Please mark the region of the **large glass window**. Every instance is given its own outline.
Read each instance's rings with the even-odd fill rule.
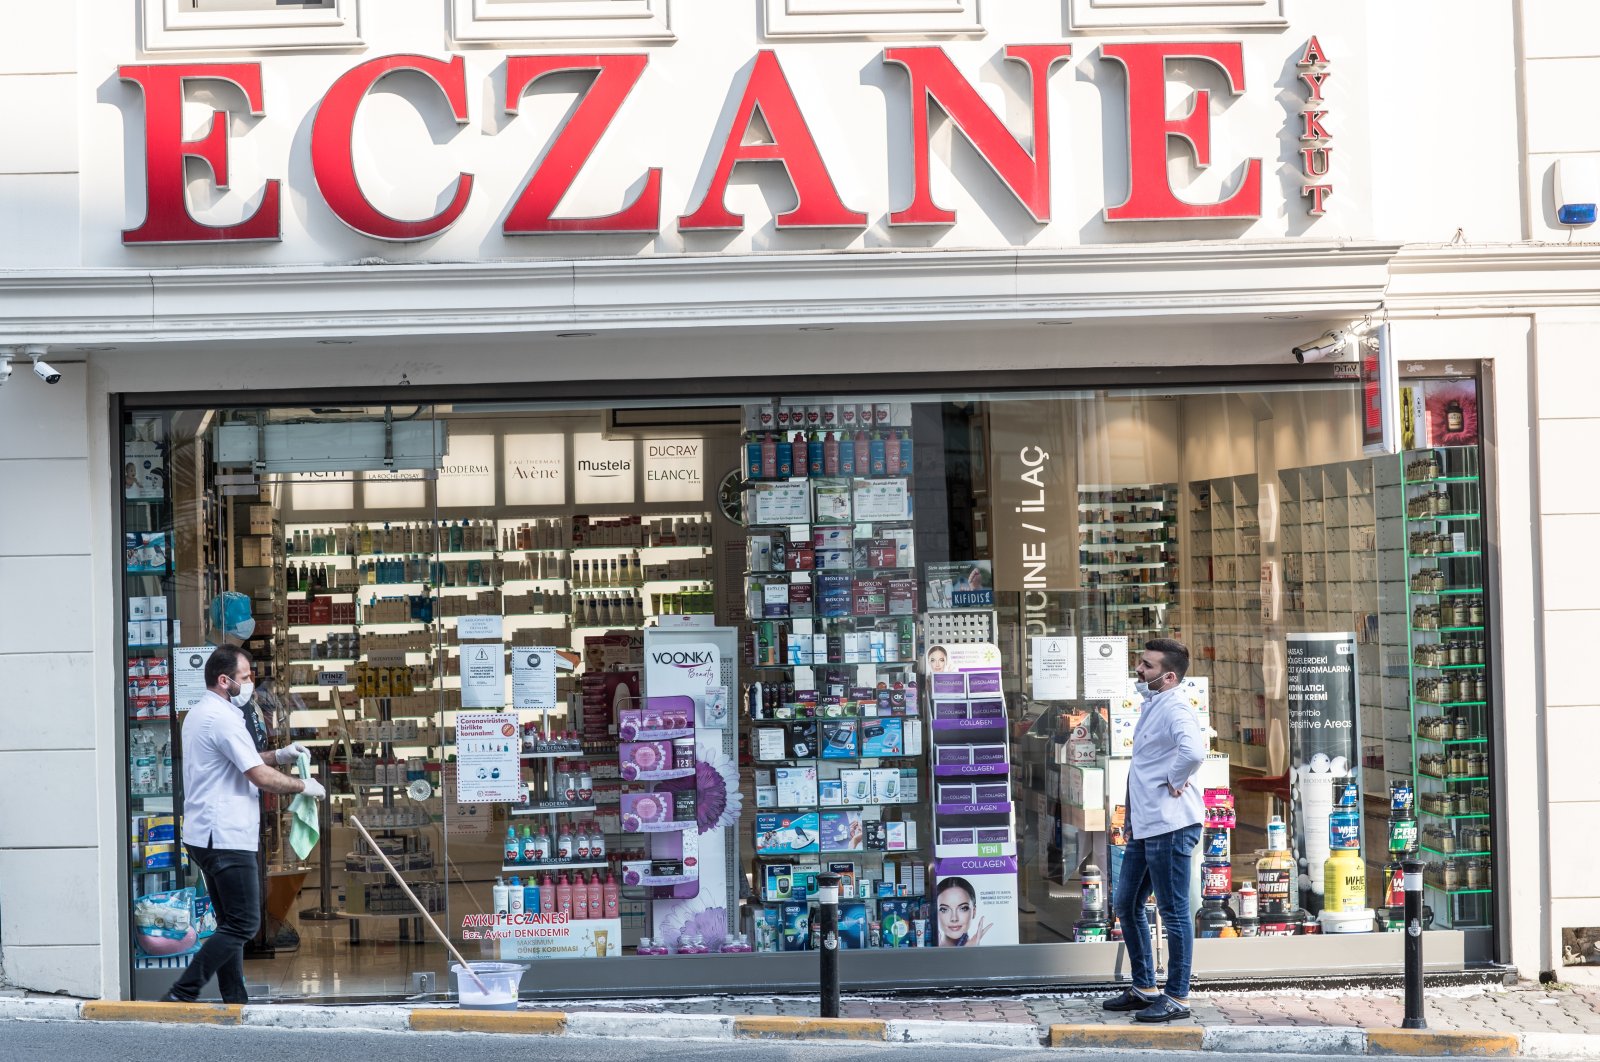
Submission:
[[[263,802],[264,931],[249,955],[248,978],[268,998],[393,997],[454,990],[447,959],[382,858],[469,957],[540,965],[539,987],[668,985],[634,956],[808,951],[819,877],[840,875],[845,948],[988,947],[986,971],[1004,977],[1006,945],[1103,943],[1119,935],[1105,901],[1119,872],[1129,747],[1139,708],[1130,661],[1151,637],[1180,638],[1193,654],[1185,690],[1213,737],[1201,778],[1210,806],[1192,897],[1202,936],[1368,933],[1393,928],[1395,861],[1409,851],[1425,859],[1433,927],[1468,930],[1486,955],[1495,897],[1489,838],[1494,713],[1483,551],[1488,538],[1474,381],[1415,381],[1406,453],[1363,456],[1357,391],[1344,385],[999,394],[811,394],[692,407],[641,402],[591,410],[547,403],[130,411],[123,420],[128,779],[136,993],[159,996],[208,929],[205,887],[182,859],[181,724],[211,645],[239,641],[255,655],[261,741],[305,740],[329,794],[317,848],[295,852],[284,807]]]

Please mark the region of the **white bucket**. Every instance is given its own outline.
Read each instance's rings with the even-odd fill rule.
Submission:
[[[451,969],[455,976],[459,1007],[476,1009],[516,1010],[518,1003],[520,979],[527,967],[519,964],[498,962],[471,962],[471,969],[483,983],[482,989],[461,964],[452,964]]]
[[[1375,931],[1375,914],[1370,908],[1354,911],[1338,912],[1326,910],[1320,913],[1319,920],[1324,934],[1370,933]]]

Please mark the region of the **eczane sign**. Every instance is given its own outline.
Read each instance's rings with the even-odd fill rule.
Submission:
[[[1262,163],[1259,157],[1212,159],[1210,91],[1196,88],[1187,114],[1168,115],[1167,88],[1171,64],[1197,61],[1213,69],[1230,95],[1246,92],[1242,44],[1236,40],[1104,42],[1089,60],[1076,60],[1070,43],[1008,44],[1001,57],[1026,86],[1026,120],[1009,124],[982,98],[973,80],[939,46],[885,47],[878,61],[903,73],[912,119],[909,143],[885,143],[885,153],[907,152],[912,181],[909,202],[890,210],[891,227],[953,227],[957,214],[936,202],[931,175],[931,120],[937,107],[1037,225],[1052,220],[1050,78],[1075,60],[1120,70],[1127,113],[1126,164],[1130,188],[1123,202],[1104,204],[1103,217],[1112,222],[1252,219],[1262,215]],[[761,163],[781,165],[798,202],[775,219],[778,229],[864,230],[869,220],[837,183],[776,51],[757,51],[741,86],[732,85],[728,99],[738,98],[726,135],[710,144],[703,160],[712,177],[695,203],[665,204],[660,166],[633,172],[584,172],[624,108],[670,107],[670,99],[648,90],[649,54],[511,55],[504,60],[504,111],[515,117],[528,90],[545,77],[576,74],[591,79],[531,173],[501,213],[503,235],[659,233],[668,208],[680,208],[674,224],[679,232],[741,230],[746,221],[727,206],[727,190],[738,166]],[[235,85],[255,117],[272,115],[261,61],[123,65],[118,74],[143,93],[144,216],[122,234],[125,245],[274,241],[282,238],[283,177],[265,178],[254,211],[233,224],[211,225],[196,219],[187,196],[185,171],[191,160],[206,165],[217,188],[228,187],[231,133],[227,112],[215,109],[202,136],[186,138],[183,114],[191,86],[211,81]],[[316,193],[343,225],[375,241],[425,241],[447,232],[461,219],[475,193],[474,173],[459,172],[436,213],[426,217],[395,218],[374,204],[361,184],[352,145],[361,104],[383,79],[403,73],[422,77],[445,102],[458,126],[469,122],[466,60],[397,53],[364,61],[338,75],[320,97],[311,126],[311,168]],[[1212,201],[1190,201],[1171,186],[1168,144],[1182,139],[1198,169],[1217,165],[1241,171],[1236,187]],[[621,208],[603,216],[557,216],[562,202],[583,181],[637,189]],[[526,168],[536,160],[507,156],[506,168]]]

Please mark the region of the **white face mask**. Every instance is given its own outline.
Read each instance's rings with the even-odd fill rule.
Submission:
[[[253,695],[254,689],[254,681],[246,681],[238,686],[237,691],[230,696],[230,701],[237,707],[243,708],[250,700]]]
[[[1136,691],[1143,697],[1148,698],[1152,693],[1149,683],[1140,681],[1136,681],[1135,686]]]

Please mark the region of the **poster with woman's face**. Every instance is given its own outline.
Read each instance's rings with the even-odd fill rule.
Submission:
[[[989,874],[970,874],[941,876],[936,885],[934,911],[936,943],[940,947],[962,947],[1019,943],[1017,907],[1017,879],[1015,873]]]

